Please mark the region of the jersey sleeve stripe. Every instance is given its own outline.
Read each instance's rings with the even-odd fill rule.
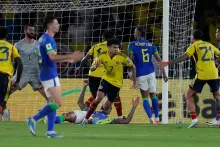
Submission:
[[[46,50],[46,52],[47,54],[52,51],[55,51],[52,49],[48,50]]]

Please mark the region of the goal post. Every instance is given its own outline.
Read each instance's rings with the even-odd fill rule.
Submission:
[[[0,26],[6,26],[9,32],[8,39],[10,42],[15,43],[24,37],[23,29],[25,24],[32,23],[36,26],[36,40],[44,32],[43,23],[44,18],[49,15],[55,16],[58,19],[61,26],[60,31],[55,37],[57,44],[58,53],[66,54],[76,50],[84,51],[84,54],[94,44],[102,41],[102,33],[106,30],[110,30],[116,34],[114,35],[122,41],[122,52],[127,53],[128,45],[130,42],[135,40],[134,35],[134,29],[138,26],[144,26],[146,29],[146,38],[156,45],[163,60],[166,61],[171,60],[184,53],[185,49],[190,43],[190,37],[192,32],[195,12],[196,0],[2,0],[0,3]],[[169,83],[163,83],[160,69],[155,64],[155,71],[157,79],[157,85],[160,113],[160,121],[164,124],[177,122],[186,120],[185,113],[187,113],[184,105],[183,94],[188,85],[189,73],[190,68],[189,61],[166,68],[167,76],[169,73]],[[81,75],[76,77],[74,73],[75,69],[79,66],[79,62],[75,64],[59,63],[58,68],[62,88],[63,98],[63,104],[57,114],[61,114],[67,111],[78,110],[77,99],[84,80],[88,77],[88,70],[91,63],[91,59],[83,70]],[[11,110],[11,120],[16,121],[23,121],[25,118],[34,114],[46,103],[44,99],[38,92],[34,92],[28,84],[22,91],[18,91],[10,96],[7,107]],[[125,69],[123,89],[119,92],[122,100],[123,114],[127,115],[131,107],[131,100],[135,97],[140,96],[139,90],[130,90],[132,82],[129,80]],[[139,105],[132,121],[134,123],[148,123],[147,115],[145,113],[142,104]],[[110,117],[116,117],[116,113],[114,107]],[[90,96],[89,89],[86,90],[85,99]]]

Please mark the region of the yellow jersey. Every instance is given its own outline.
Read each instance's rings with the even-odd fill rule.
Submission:
[[[216,47],[209,43],[201,40],[200,40],[198,41],[197,41],[190,46],[188,48],[186,52],[189,56],[193,56],[194,59],[196,64],[196,78],[200,79],[201,80],[209,80],[218,79],[218,71],[215,65],[214,59],[214,55],[220,55],[220,52]]]
[[[123,83],[123,65],[130,67],[134,64],[133,63],[126,55],[124,55],[121,53],[116,54],[113,58],[110,57],[108,52],[106,51],[107,52],[102,52],[99,57],[98,57],[96,61],[100,61],[102,65],[104,65],[105,72],[102,78],[103,79],[107,81],[111,84],[119,88],[121,88]]]
[[[91,49],[89,50],[88,54],[92,56],[93,56],[93,61],[94,59],[93,64],[94,64],[96,58],[103,52],[109,51],[108,50],[107,45],[107,41],[106,41],[93,45]],[[104,66],[103,65],[99,65],[101,66],[99,67],[94,71],[89,71],[89,76],[97,77],[102,78],[103,74],[105,70]]]
[[[11,76],[13,75],[14,70],[13,66],[13,62],[16,57],[20,57],[20,55],[18,53],[17,49],[10,43],[4,40],[0,40],[0,72],[7,74]]]

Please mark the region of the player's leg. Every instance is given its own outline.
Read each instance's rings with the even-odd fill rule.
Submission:
[[[189,113],[190,111],[190,115],[192,119],[192,123],[191,124],[188,128],[192,128],[197,127],[199,126],[196,112],[195,105],[193,101],[193,98],[192,97],[198,93],[201,93],[203,88],[206,83],[207,82],[202,80],[196,79],[192,79],[194,80],[190,83],[189,88],[188,88],[186,93],[185,96],[187,102]]]
[[[88,77],[89,81],[89,88],[92,95],[92,96],[88,98],[85,102],[85,104],[87,107],[87,109],[84,110],[88,110],[88,108],[93,101],[95,100],[93,99],[97,97],[96,96],[101,80],[101,78],[93,77],[90,76]]]
[[[152,101],[152,106],[154,111],[155,119],[155,124],[159,124],[159,106],[158,99],[156,93],[156,80],[155,73],[151,73],[150,75],[149,73],[148,81],[149,89],[150,97]]]
[[[48,116],[48,130],[47,137],[49,134],[49,137],[61,137],[53,131],[56,115],[56,111],[62,104],[61,96],[61,92],[60,85],[58,77],[55,78],[47,81],[43,81],[42,83],[45,89],[46,94],[53,102],[50,103],[46,105],[35,115],[31,118],[28,118],[27,121],[30,131],[34,136],[36,136],[35,129],[35,124],[37,121],[45,116]]]
[[[148,79],[147,76],[147,75],[143,76],[139,77],[138,76],[137,81],[140,86],[140,92],[142,96],[143,104],[144,109],[149,119],[151,124],[154,124],[154,120],[152,116],[151,107],[149,101],[150,100],[149,95],[149,90],[148,92],[149,87],[147,79]]]
[[[81,125],[83,125],[88,124],[88,120],[89,118],[93,113],[96,109],[98,105],[104,97],[106,94],[106,92],[108,88],[108,82],[104,80],[103,79],[100,83],[100,85],[97,93],[96,98],[91,104],[92,105],[90,105],[84,120],[82,121]]]
[[[29,82],[35,92],[37,90],[45,99],[47,102],[48,104],[50,102],[48,97],[47,97],[45,92],[43,86],[39,80],[38,75],[33,75],[30,81],[31,82]]]
[[[6,102],[8,97],[8,93],[10,89],[10,86],[11,82],[9,76],[6,74],[4,74],[0,72],[0,82],[1,80],[0,89],[0,122],[2,119],[3,113],[6,108]]]
[[[117,114],[119,118],[123,118],[122,107],[121,99],[119,95],[119,92],[116,97],[114,102],[114,106],[115,106]]]
[[[211,92],[213,93],[213,97],[215,98],[216,102],[216,111],[218,118],[218,120],[219,120],[220,116],[220,102],[219,87],[219,80],[211,80],[207,82],[210,87]],[[216,121],[218,122],[217,123],[216,125],[220,125],[220,121]]]
[[[25,86],[26,88],[26,86],[29,82],[31,78],[27,75],[23,74],[22,75],[20,81],[18,85],[19,87],[17,89],[13,88],[11,89],[10,94],[10,95],[16,91],[18,90],[22,90]],[[16,81],[16,77],[15,75],[12,79],[12,83],[14,83]]]

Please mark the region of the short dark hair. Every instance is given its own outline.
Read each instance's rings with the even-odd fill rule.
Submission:
[[[115,37],[113,32],[109,30],[107,30],[103,32],[102,36],[104,40],[108,40]]]
[[[47,16],[44,21],[44,27],[47,28],[47,25],[53,22],[56,18],[53,16]]]
[[[115,45],[119,45],[120,47],[120,43],[121,43],[119,39],[115,38],[110,38],[112,39],[107,40],[107,45],[108,47],[114,44]]]
[[[8,34],[8,32],[6,28],[4,27],[0,27],[0,39],[3,40],[1,39],[6,39]]]
[[[27,24],[24,26],[24,30],[27,30],[29,26],[30,27],[36,27],[32,24]]]
[[[141,35],[141,37],[145,37],[146,33],[146,31],[144,27],[143,26],[139,26],[135,29],[137,29],[137,31],[139,31]]]
[[[197,40],[202,40],[203,38],[203,32],[199,29],[197,29],[193,31],[193,37]]]

